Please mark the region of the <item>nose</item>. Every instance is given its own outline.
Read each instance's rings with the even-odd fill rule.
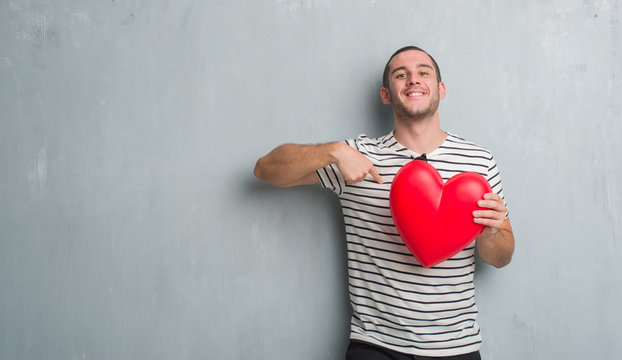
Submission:
[[[415,74],[411,74],[408,79],[408,85],[413,85],[420,84],[420,80],[418,76]]]

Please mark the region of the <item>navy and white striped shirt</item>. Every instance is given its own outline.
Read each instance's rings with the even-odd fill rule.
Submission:
[[[401,240],[392,220],[389,207],[389,191],[394,176],[401,167],[420,155],[402,146],[391,133],[379,138],[371,138],[361,135],[356,139],[345,140],[347,144],[358,150],[372,162],[385,182],[377,184],[371,176],[356,184],[347,185],[335,163],[316,171],[322,185],[338,194],[344,217],[348,257],[349,291],[353,312],[350,338],[409,354],[425,356],[451,356],[477,351],[481,344],[480,330],[476,321],[477,313],[473,280],[475,265],[474,257],[475,241],[449,260],[429,269],[420,266]],[[427,155],[427,162],[437,169],[445,182],[454,175],[466,171],[478,173],[486,178],[494,191],[503,198],[501,179],[492,154],[481,146],[468,142],[453,134],[449,134],[443,144]]]

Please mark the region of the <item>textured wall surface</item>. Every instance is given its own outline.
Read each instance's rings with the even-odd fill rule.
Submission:
[[[492,149],[500,166],[517,243],[514,261],[501,271],[480,263],[476,276],[485,360],[614,358],[622,352],[622,279],[622,160],[622,26],[622,4],[620,0],[490,1],[332,1],[328,0],[216,1],[156,1],[0,0],[0,359],[341,359],[346,349],[349,316],[342,221],[336,196],[315,186],[281,190],[260,183],[251,175],[256,158],[282,142],[316,143],[349,138],[364,133],[378,137],[392,129],[391,111],[380,104],[378,93],[382,68],[389,55],[402,45],[415,44],[427,49],[438,60],[448,92],[440,107],[443,128]]]

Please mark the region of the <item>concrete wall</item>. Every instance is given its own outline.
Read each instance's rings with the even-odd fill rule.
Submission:
[[[282,142],[314,143],[349,138],[362,133],[377,137],[392,129],[391,111],[380,104],[378,93],[382,68],[391,52],[404,45],[415,44],[427,49],[438,60],[448,92],[440,107],[443,128],[492,149],[500,165],[517,243],[513,264],[499,271],[481,263],[476,274],[484,359],[612,359],[622,354],[622,320],[621,163],[622,9],[620,0],[492,1],[331,1],[327,0],[219,1],[155,1],[1,0],[0,5],[0,359],[342,359],[348,336],[349,311],[342,223],[337,197],[316,187],[277,189],[260,183],[251,175],[256,158]]]

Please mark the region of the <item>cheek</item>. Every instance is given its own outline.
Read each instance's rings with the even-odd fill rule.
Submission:
[[[400,94],[400,92],[403,87],[399,84],[394,84],[391,89],[390,94],[392,96]]]

